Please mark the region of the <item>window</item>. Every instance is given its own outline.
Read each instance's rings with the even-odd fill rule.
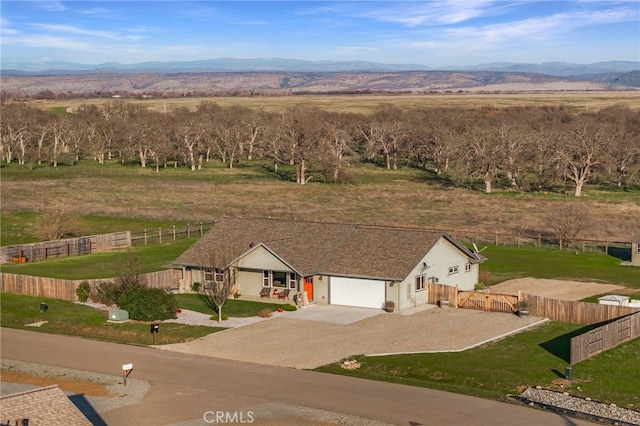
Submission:
[[[426,280],[426,276],[424,275],[419,275],[415,277],[415,285],[416,291],[420,291],[425,290]]]
[[[204,280],[208,282],[223,282],[224,280],[224,273],[222,269],[220,268],[216,268],[213,270],[204,272]]]
[[[640,253],[640,241],[638,244],[637,242],[637,246],[636,249],[637,253]]]
[[[465,266],[465,272],[470,272],[472,269],[472,264],[470,263],[466,263]]]
[[[457,265],[448,268],[448,273],[449,275],[456,274],[459,272],[459,266]]]
[[[289,288],[292,289],[296,289],[297,285],[297,282],[296,275],[294,272],[290,272],[289,275]]]
[[[271,287],[271,271],[269,271],[265,270],[264,272],[263,270],[263,287]]]

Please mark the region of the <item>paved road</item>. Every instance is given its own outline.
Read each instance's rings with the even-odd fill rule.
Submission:
[[[176,424],[185,425],[207,424],[202,418],[207,411],[243,412],[248,421],[248,412],[252,411],[253,424],[279,425],[332,424],[328,422],[306,421],[295,412],[303,413],[306,407],[351,415],[396,425],[503,425],[526,424],[549,425],[588,425],[589,423],[534,409],[433,390],[279,367],[274,367],[134,346],[130,346],[34,332],[1,328],[1,349],[3,358],[120,376],[122,364],[134,363],[134,370],[131,377],[150,381],[152,389],[140,403],[100,413],[107,424],[120,426],[133,425],[147,426]]]

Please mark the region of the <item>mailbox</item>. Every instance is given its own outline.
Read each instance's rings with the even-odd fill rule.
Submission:
[[[150,324],[150,332],[153,333],[158,333],[159,331],[159,324],[155,323],[151,323],[153,324]]]

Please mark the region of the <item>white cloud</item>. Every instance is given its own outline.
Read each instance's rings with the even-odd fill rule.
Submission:
[[[375,19],[384,22],[393,22],[403,24],[412,27],[425,24],[428,25],[444,25],[461,23],[472,19],[490,14],[494,14],[496,10],[495,0],[444,0],[446,1],[424,2],[418,4],[406,3],[397,3],[392,6],[377,9],[360,14],[361,16]]]
[[[118,34],[113,32],[103,31],[89,30],[74,26],[69,25],[51,24],[40,24],[34,23],[29,26],[36,28],[43,30],[49,31],[69,34],[90,36],[94,37],[114,39],[119,38]]]

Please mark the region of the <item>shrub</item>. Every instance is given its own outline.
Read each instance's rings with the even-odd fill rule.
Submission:
[[[272,310],[268,308],[264,308],[258,312],[258,316],[261,317],[266,318],[271,317],[273,313]]]
[[[201,283],[199,282],[195,282],[191,284],[191,290],[195,292],[199,292],[201,288]]]
[[[131,319],[145,321],[172,319],[176,318],[176,314],[177,304],[174,296],[163,289],[155,288],[150,288],[139,285],[133,285],[124,289],[118,293],[116,302],[119,308],[127,310]]]
[[[101,282],[97,287],[94,295],[92,295],[92,299],[94,302],[101,303],[108,306],[114,305],[116,302],[116,298],[118,291],[118,285],[112,282]]]
[[[91,292],[91,288],[89,283],[86,281],[82,281],[76,290],[76,295],[78,298],[80,302],[86,302]]]
[[[288,303],[283,305],[282,306],[283,310],[286,311],[295,311],[298,309],[293,305]]]

